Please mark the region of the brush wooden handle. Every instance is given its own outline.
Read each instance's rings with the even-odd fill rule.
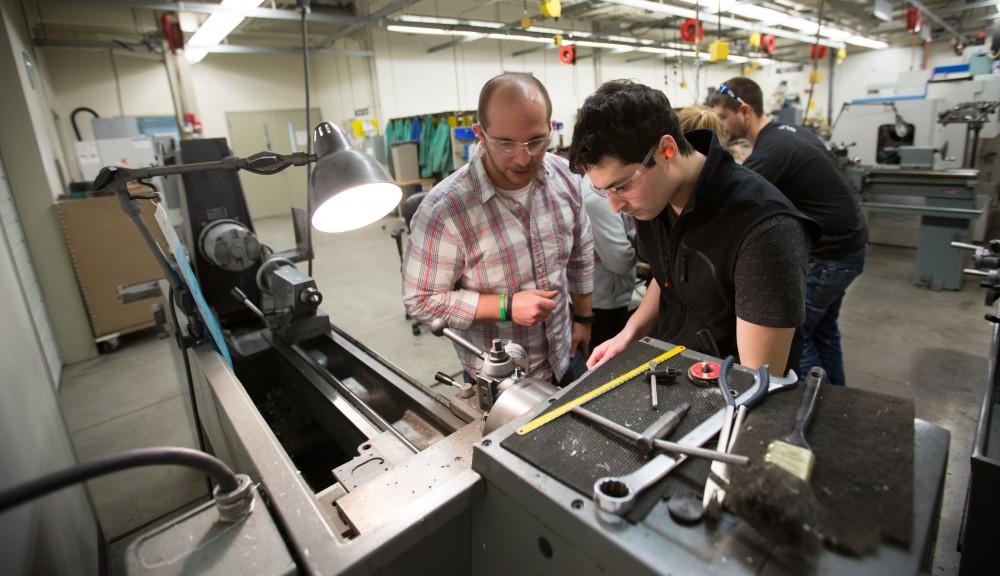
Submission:
[[[813,414],[815,410],[822,381],[826,378],[825,371],[819,367],[812,367],[809,372],[804,383],[805,388],[796,416],[795,430],[794,434],[803,441],[805,440],[805,433],[810,423]]]

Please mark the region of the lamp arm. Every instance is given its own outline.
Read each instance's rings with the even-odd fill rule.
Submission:
[[[132,220],[144,241],[164,273],[166,278],[174,290],[181,291],[186,286],[142,219],[139,199],[132,197],[127,188],[129,182],[135,179],[142,179],[150,176],[135,176],[131,169],[107,167],[102,169],[95,182],[95,189],[109,191],[115,194],[123,211]]]
[[[159,176],[175,175],[215,170],[237,171],[242,170],[265,175],[277,173],[291,166],[301,166],[317,160],[316,155],[301,152],[285,155],[268,152],[260,152],[246,158],[230,156],[217,161],[161,166],[133,168],[117,167],[112,166],[103,168],[94,182],[94,190],[115,193],[121,207],[125,213],[133,222],[173,288],[178,291],[186,288],[184,283],[142,219],[139,200],[128,192],[128,183],[132,181],[140,181]]]

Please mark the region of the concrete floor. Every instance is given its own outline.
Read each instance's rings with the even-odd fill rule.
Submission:
[[[970,280],[960,292],[933,292],[914,288],[909,282],[916,255],[914,250],[871,246],[865,272],[850,290],[841,315],[849,385],[914,399],[917,416],[950,429],[952,438],[934,571],[937,575],[957,574],[959,555],[955,550],[968,478],[970,448],[986,377],[990,327],[984,320],[983,290]],[[186,411],[186,389],[172,364],[169,341],[150,333],[127,339],[117,352],[67,367],[59,396],[81,460],[128,448],[158,445],[195,446],[195,441]],[[422,382],[432,383],[434,371],[456,372],[461,369],[450,343],[427,334],[412,336],[400,300],[399,257],[388,231],[396,222],[388,219],[350,234],[314,236],[317,254],[313,273],[325,298],[323,307],[336,324]],[[89,483],[103,528],[108,538],[114,540],[205,494],[205,482],[196,474],[181,469],[159,468],[124,473]],[[268,218],[257,223],[258,235],[275,249],[290,247],[293,235],[287,218]]]

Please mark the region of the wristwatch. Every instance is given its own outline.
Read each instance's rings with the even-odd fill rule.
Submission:
[[[580,324],[589,325],[593,324],[594,319],[594,315],[588,316],[584,316],[578,315],[574,313],[572,317],[573,322],[580,323]]]

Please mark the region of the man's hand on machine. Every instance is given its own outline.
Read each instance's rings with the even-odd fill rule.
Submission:
[[[622,331],[612,338],[604,342],[595,348],[587,361],[587,368],[592,369],[603,364],[624,350],[628,345],[632,343],[632,338]]]
[[[524,326],[533,326],[546,320],[557,305],[555,300],[559,291],[531,289],[515,293],[511,298],[512,302],[511,320],[516,324]]]

